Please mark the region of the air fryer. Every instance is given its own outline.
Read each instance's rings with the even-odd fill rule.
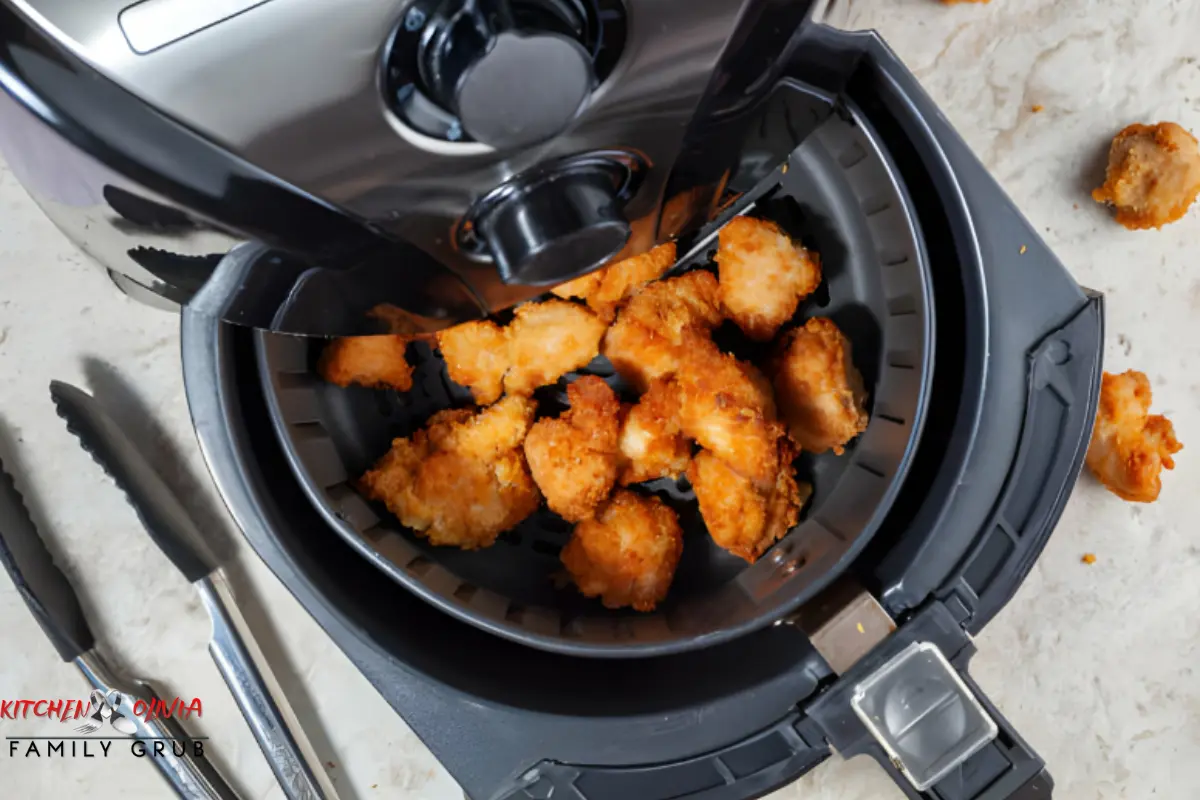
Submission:
[[[473,798],[754,798],[786,784],[836,753],[873,756],[910,798],[1048,798],[1053,784],[1045,765],[968,676],[973,637],[1015,593],[1055,526],[1082,464],[1099,390],[1103,299],[1078,287],[878,36],[834,30],[809,18],[814,3],[563,0],[243,3],[164,16],[176,0],[100,3],[0,2],[4,153],[39,204],[129,292],[182,304],[187,397],[210,470],[247,540]],[[677,269],[707,268],[714,234],[735,213],[769,216],[821,252],[829,281],[800,313],[832,315],[853,339],[872,398],[872,424],[844,457],[805,457],[799,467],[817,488],[800,524],[753,566],[724,560],[692,520],[675,592],[656,615],[604,611],[547,583],[566,530],[539,514],[481,556],[430,548],[353,492],[352,480],[386,445],[438,408],[464,400],[427,347],[416,346],[417,388],[407,395],[329,388],[312,376],[318,342],[276,332],[336,335],[373,331],[372,307],[388,303],[426,331],[496,311],[544,292],[547,285],[672,238],[684,255]],[[539,63],[557,66],[518,99],[500,89]],[[682,509],[690,507],[686,484],[650,487]],[[837,635],[843,619],[858,619],[869,647]],[[542,390],[546,407],[561,403],[562,384]],[[601,360],[587,369],[620,385]],[[117,59],[100,42],[129,48]]]

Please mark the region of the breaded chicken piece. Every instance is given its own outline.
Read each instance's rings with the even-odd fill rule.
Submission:
[[[524,451],[532,473],[551,510],[573,523],[590,518],[598,505],[608,498],[617,479],[618,467],[618,438],[620,403],[613,391],[597,376],[583,376],[569,385],[567,391],[570,408],[557,418],[544,418],[534,424],[524,442]]]
[[[475,413],[464,409],[454,409],[437,413],[427,425],[430,438],[439,449],[453,449],[466,456],[486,461],[494,459],[506,452],[520,448],[534,423],[536,404],[532,399],[511,395]]]
[[[717,279],[712,274],[701,271],[692,271],[681,276],[650,284],[632,298],[620,313],[604,339],[603,352],[620,374],[641,391],[645,391],[654,379],[673,375],[683,356],[698,343],[708,342],[712,330],[722,322]]]
[[[594,314],[577,304],[560,300],[548,300],[540,303],[528,303],[517,307],[515,320],[507,327],[511,366],[504,380],[504,389],[509,394],[528,395],[541,386],[554,383],[566,373],[583,367],[599,354],[600,341],[606,331],[606,324]]]
[[[476,403],[483,405],[494,403],[502,394],[504,377],[511,365],[509,342],[507,331],[488,319],[464,323],[442,331],[437,334],[438,347],[447,366],[450,379],[456,383],[469,389]]]
[[[359,488],[370,499],[384,502],[399,521],[434,544],[456,546],[467,550],[490,546],[499,534],[513,527],[537,510],[541,499],[520,447],[535,411],[532,401],[524,398],[509,398],[477,414],[465,409],[440,412],[410,438],[395,438],[390,451],[359,480]]]
[[[1157,228],[1182,218],[1200,193],[1200,148],[1195,137],[1179,125],[1167,121],[1154,125],[1132,124],[1118,133],[1111,144],[1105,183],[1091,193],[1094,200],[1115,207],[1117,222],[1131,230]]]
[[[555,288],[552,292],[561,297],[576,297],[586,300],[588,305],[599,317],[609,323],[613,320],[619,307],[624,301],[640,291],[645,285],[660,278],[674,264],[676,257],[676,244],[666,243],[640,255],[625,259],[605,268]]]
[[[784,427],[775,419],[775,407],[769,384],[756,369],[719,350],[715,344],[710,342],[694,348],[683,362],[675,377],[679,400],[679,422],[684,433],[760,488],[771,484],[778,469],[778,441],[785,434]]]
[[[724,313],[753,341],[770,341],[795,313],[801,300],[816,290],[821,280],[821,269],[817,255],[796,244],[773,222],[742,216],[734,218],[721,229],[716,260],[719,271],[720,299]]]
[[[411,390],[413,383],[413,369],[406,360],[406,350],[411,338],[406,335],[382,335],[338,338],[330,342],[323,350],[318,365],[318,371],[324,380],[342,387],[357,385],[378,389]]]
[[[607,608],[632,607],[639,611],[652,611],[666,596],[683,549],[682,531],[675,512],[656,497],[645,497],[626,490],[618,490],[609,502],[600,508],[595,518],[582,521],[575,527],[571,540],[562,552],[561,559],[582,594],[588,597],[598,597]]]
[[[1124,500],[1135,502],[1153,502],[1158,498],[1161,488],[1161,470],[1174,468],[1173,454],[1182,449],[1182,444],[1176,439],[1172,423],[1161,415],[1149,416],[1152,394],[1148,378],[1141,372],[1131,370],[1119,375],[1103,374],[1096,421],[1086,458],[1087,466],[1106,487]]]
[[[852,362],[851,344],[831,320],[824,318],[812,318],[802,327],[789,332],[780,343],[779,353],[773,365],[775,397],[793,440],[806,452],[821,453],[830,450],[839,455],[844,452],[844,446],[867,428],[869,419],[865,406],[867,397],[860,374]]]
[[[808,484],[797,484],[792,464],[798,452],[783,438],[780,443],[779,467],[773,483],[764,489],[760,489],[711,452],[702,449],[694,458],[687,474],[695,492],[703,519],[711,537],[720,547],[752,563],[773,544],[785,535],[798,522],[800,510],[811,495],[812,487]]]
[[[676,478],[684,473],[690,460],[691,444],[682,432],[679,419],[679,400],[674,383],[669,379],[656,379],[638,402],[628,408],[623,420],[619,440],[621,469],[618,481],[622,486],[663,478]]]
[[[600,288],[606,268],[601,268],[559,285],[552,288],[550,292],[561,299],[578,299],[585,300]]]

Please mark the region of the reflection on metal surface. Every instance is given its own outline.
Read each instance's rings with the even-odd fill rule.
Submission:
[[[194,583],[212,623],[212,637],[209,643],[210,652],[270,765],[288,800],[337,800],[336,791],[290,707],[240,611],[222,570],[218,570]]]
[[[173,747],[154,748],[145,747],[145,757],[159,769],[178,796],[192,800],[238,800],[239,795],[230,787],[208,758],[192,758],[192,748],[182,747],[183,756]],[[73,661],[93,688],[107,695],[114,691],[119,692],[129,701],[141,700],[148,704],[159,695],[149,684],[125,678],[117,674],[95,648],[81,654]],[[191,738],[176,719],[166,716],[149,717],[130,713],[122,717],[134,727],[133,737],[144,741],[169,740],[176,742],[190,742]]]
[[[191,0],[144,0],[123,10],[119,16],[120,26],[132,49],[139,53],[145,54],[267,2],[267,0],[206,0],[202,3]]]
[[[684,5],[637,0],[572,0],[596,26],[621,29],[619,49],[597,35],[592,56],[611,70],[567,129],[547,142],[523,148],[430,150],[419,140],[398,135],[383,91],[390,73],[389,39],[417,6],[407,0],[343,4],[304,0],[282,3],[224,0],[175,13],[180,0],[15,0],[0,7],[0,83],[28,114],[0,115],[0,140],[25,125],[32,131],[6,150],[20,177],[59,225],[90,254],[142,287],[180,302],[198,292],[236,241],[262,241],[281,258],[261,260],[231,310],[240,323],[297,333],[352,336],[374,304],[391,303],[438,327],[540,295],[539,285],[579,271],[557,265],[505,271],[500,237],[491,237],[484,255],[461,247],[454,234],[475,201],[514,178],[568,158],[617,148],[636,153],[647,166],[619,210],[634,235],[608,236],[575,263],[587,269],[624,245],[623,256],[654,246],[666,188],[697,202],[674,211],[685,237],[720,208],[723,186],[735,190],[781,160],[812,127],[785,101],[775,116],[768,98],[779,77],[802,68],[790,46],[812,2],[698,0]],[[542,253],[621,222],[608,215],[557,227],[523,251]],[[171,45],[135,55],[124,38],[131,32],[138,48],[170,40]],[[589,191],[590,207],[607,207]]]

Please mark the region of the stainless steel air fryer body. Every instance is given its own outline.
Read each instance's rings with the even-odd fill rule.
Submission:
[[[369,324],[367,303],[394,305],[410,313],[415,327],[432,328],[510,305],[553,284],[694,229],[713,216],[726,189],[751,186],[800,142],[776,141],[747,160],[743,139],[797,47],[796,32],[813,2],[790,0],[376,0],[346,4],[315,0],[253,0],[208,5],[179,0],[3,0],[0,6],[1,147],[18,175],[54,220],[130,288],[130,281],[176,301],[186,301],[209,279],[235,241],[258,240],[279,252],[234,270],[237,301],[225,311],[228,319],[261,327],[319,334],[352,333]]]

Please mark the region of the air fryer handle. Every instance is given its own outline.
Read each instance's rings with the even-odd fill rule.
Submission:
[[[946,777],[925,791],[917,791],[880,746],[872,746],[867,750],[911,800],[1048,800],[1052,797],[1053,781],[1040,757],[1017,733],[1011,724],[990,701],[961,665],[960,676],[1000,729],[997,736],[981,750],[973,755]]]
[[[570,765],[547,760],[526,771],[513,789],[499,796],[504,800],[614,800],[670,798],[674,800],[744,800],[761,796],[790,783],[811,770],[830,755],[830,750],[816,725],[799,712],[792,712],[771,727],[716,751],[692,758],[664,764],[622,767]]]

